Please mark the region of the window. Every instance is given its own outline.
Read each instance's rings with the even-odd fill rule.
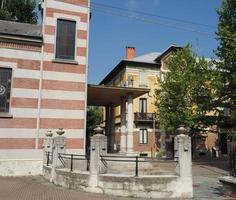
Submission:
[[[139,143],[142,144],[147,144],[148,142],[148,134],[147,129],[140,129],[139,139]]]
[[[76,23],[77,22],[65,20],[59,19],[57,21],[57,27],[56,46],[56,59],[67,59],[74,60],[75,56],[75,43],[76,27]]]
[[[11,82],[12,70],[7,68],[0,68],[0,112],[5,112],[5,113],[9,112],[10,96],[11,86]]]
[[[147,99],[145,98],[140,98],[140,102],[139,100],[140,104],[140,112],[142,113],[146,113],[147,111]]]
[[[143,71],[140,71],[140,79],[139,84],[140,82],[140,87],[147,87],[147,72]]]
[[[128,76],[128,87],[133,87],[133,76]]]

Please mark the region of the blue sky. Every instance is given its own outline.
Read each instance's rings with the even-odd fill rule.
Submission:
[[[216,8],[220,7],[221,0],[91,0],[92,11],[92,18],[90,24],[89,57],[89,83],[99,83],[116,64],[125,57],[125,46],[132,46],[136,47],[137,55],[140,55],[151,52],[160,52],[164,50],[172,44],[180,45],[184,45],[188,43],[192,44],[194,50],[198,55],[208,57],[214,57],[213,51],[217,46],[217,42],[214,38],[214,34],[217,29],[217,25],[218,17],[216,13]],[[180,19],[208,25],[210,26],[202,26],[178,22],[156,17],[136,15],[138,13],[126,12],[125,14],[123,10],[117,10],[106,7],[106,11],[102,12],[105,9],[99,4],[104,4],[115,7],[120,7],[126,9],[143,12],[166,17]],[[144,18],[153,22],[151,23],[146,23],[142,21],[133,19],[133,17]],[[200,31],[202,33],[187,31],[181,29],[188,29]],[[123,17],[117,16],[117,13],[124,15],[128,15],[132,17]],[[210,35],[204,34],[205,32],[210,33]],[[178,28],[170,28],[173,26]]]

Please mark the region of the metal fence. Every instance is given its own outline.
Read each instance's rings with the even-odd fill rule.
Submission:
[[[231,142],[229,142],[228,145],[229,161],[230,163],[230,174],[235,177],[236,177],[236,142],[234,141]]]
[[[139,175],[139,163],[172,163],[176,163],[177,165],[177,161],[167,159],[163,160],[158,159],[149,157],[131,156],[115,156],[108,155],[104,156],[100,156],[101,158],[102,163],[106,166],[104,167],[108,167],[108,163],[106,162],[117,162],[119,165],[119,162],[134,163],[135,163],[135,166],[134,173],[137,178]]]
[[[52,152],[46,151],[45,150],[46,158],[46,165],[48,166],[52,164],[53,157]]]
[[[86,155],[72,154],[60,153],[59,152],[58,157],[64,167],[66,167],[66,161],[64,160],[69,160],[69,164],[70,168],[69,166],[71,173],[74,169],[74,161],[79,160],[77,161],[81,160],[85,160],[87,161],[86,168],[87,172],[89,169],[89,164],[90,162],[89,157],[85,156]]]

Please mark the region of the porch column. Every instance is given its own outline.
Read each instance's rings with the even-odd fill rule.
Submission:
[[[114,150],[115,133],[115,118],[114,105],[110,105],[110,111],[109,118],[110,122],[108,139],[108,146],[109,152],[113,152]]]
[[[126,99],[125,97],[121,97],[121,104],[120,108],[121,118],[121,133],[120,148],[120,152],[126,152],[126,147],[127,149],[126,144]]]
[[[105,135],[108,136],[109,134],[110,120],[110,116],[109,115],[110,113],[109,106],[106,106],[105,109],[105,121],[106,119],[105,124]]]
[[[133,123],[134,119],[133,118],[134,114],[133,113],[133,99],[132,94],[129,94],[128,97],[128,112],[127,127],[128,131],[127,129],[127,153],[129,153],[133,152],[133,128],[134,130]]]

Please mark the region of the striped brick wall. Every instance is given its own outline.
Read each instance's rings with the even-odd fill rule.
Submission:
[[[56,129],[62,127],[66,129],[67,138],[67,148],[73,150],[79,149],[83,151],[84,149],[85,132],[86,106],[87,64],[88,31],[88,21],[89,11],[87,7],[89,3],[85,0],[48,0],[45,16],[44,45],[43,71],[42,92],[40,119],[40,130],[51,129]],[[56,29],[57,19],[66,19],[76,21],[76,54],[75,61],[79,64],[74,64],[54,62],[55,56],[55,49]]]
[[[54,132],[59,128],[64,128],[66,132],[67,142],[67,147],[71,152],[84,153],[85,135],[86,103],[87,68],[88,26],[89,9],[87,7],[89,3],[85,0],[46,0],[44,32],[43,36],[44,42],[42,48],[28,45],[17,45],[6,43],[0,43],[0,67],[7,67],[12,68],[12,86],[11,95],[10,114],[13,118],[0,118],[0,152],[7,149],[15,154],[19,151],[20,153],[35,149],[41,149],[46,130],[51,130]],[[79,64],[62,63],[55,62],[55,51],[56,23],[58,18],[67,19],[76,21],[77,32],[76,37],[76,57],[75,61]]]
[[[39,47],[37,47],[26,45],[14,45],[10,43],[8,45],[0,46],[0,67],[6,67],[12,69],[12,82],[11,97],[10,110],[9,114],[12,115],[12,118],[0,118],[0,150],[7,149],[13,149],[17,150],[28,149],[35,149],[35,140],[37,132],[37,121],[38,111],[37,107],[38,105],[39,85],[40,75],[41,53]],[[6,155],[7,157],[10,155]]]

